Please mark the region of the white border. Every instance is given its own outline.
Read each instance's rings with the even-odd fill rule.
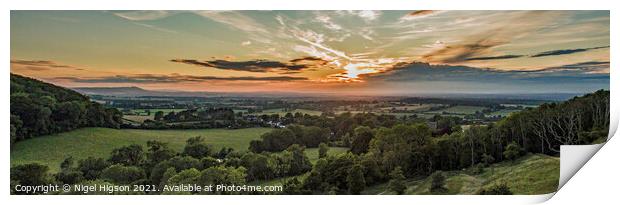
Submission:
[[[22,0],[2,3],[3,10],[1,24],[4,31],[0,34],[5,43],[1,51],[6,60],[2,65],[5,75],[2,79],[2,86],[0,96],[9,96],[9,87],[10,31],[10,10],[129,10],[136,9],[189,10],[329,10],[339,9],[406,10],[427,9],[463,10],[612,10],[611,22],[619,22],[614,14],[618,8],[612,1],[596,0],[564,0],[560,1],[526,0],[499,1],[467,0],[404,1],[400,0],[317,0],[295,3],[291,0],[247,0],[201,1],[179,0],[173,1],[159,0],[142,1],[112,0],[103,1],[85,0]],[[150,196],[146,197],[134,196],[26,196],[10,196],[7,186],[9,182],[9,143],[3,143],[2,164],[3,171],[0,180],[4,186],[1,199],[9,204],[62,202],[70,204],[108,204],[115,203],[158,204],[162,203],[171,204],[199,202],[204,203],[243,204],[268,203],[285,204],[308,204],[333,203],[350,204],[354,203],[373,204],[381,203],[400,204],[478,204],[519,204],[540,202],[550,196],[428,196],[191,196]],[[618,201],[613,191],[607,191],[608,195],[597,195],[602,190],[617,190],[617,183],[604,183],[606,179],[613,178],[611,174],[617,175],[618,167],[616,157],[620,148],[618,140],[610,140],[600,153],[585,167],[551,201],[557,203],[575,202],[575,200],[588,201],[592,199]],[[2,101],[1,121],[2,133],[8,133],[10,112],[9,99]],[[612,130],[616,130],[619,111],[616,104],[612,103]],[[611,90],[618,90],[618,74],[612,71]],[[611,36],[618,36],[617,27],[611,23]],[[618,95],[612,92],[612,102],[618,102]],[[611,55],[618,52],[616,46],[611,46]],[[587,186],[597,185],[597,190]],[[603,180],[593,182],[587,179]],[[611,44],[615,42],[613,37]]]

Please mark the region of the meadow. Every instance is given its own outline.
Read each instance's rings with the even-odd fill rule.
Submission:
[[[271,128],[252,128],[231,130],[229,129],[203,129],[181,130],[150,130],[128,129],[90,128],[83,128],[72,131],[34,138],[16,143],[12,148],[10,158],[11,166],[18,164],[22,164],[36,162],[49,166],[52,172],[58,172],[60,162],[69,156],[79,159],[90,157],[98,157],[107,158],[112,150],[119,147],[131,144],[140,144],[145,147],[148,140],[156,140],[169,143],[170,147],[180,152],[185,145],[187,139],[196,136],[203,136],[208,144],[212,145],[214,149],[218,150],[222,147],[230,147],[236,150],[243,151],[247,150],[250,140],[259,139],[262,134],[271,130]]]

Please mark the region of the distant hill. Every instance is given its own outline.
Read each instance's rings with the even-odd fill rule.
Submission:
[[[195,92],[173,91],[160,91],[148,90],[138,87],[133,86],[131,87],[82,87],[70,88],[80,93],[87,95],[92,95],[115,96],[121,96],[125,97],[130,96],[158,96],[181,97],[205,97],[209,95],[213,95],[215,93],[203,92]]]
[[[91,102],[88,97],[72,90],[15,74],[10,74],[10,114],[11,144],[17,141],[37,136],[67,131],[82,127],[106,127],[117,128],[121,125],[122,113],[114,108],[105,108],[101,105],[95,102]]]

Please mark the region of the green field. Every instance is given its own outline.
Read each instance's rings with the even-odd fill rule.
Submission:
[[[41,163],[49,166],[52,172],[58,171],[60,162],[67,156],[72,156],[76,159],[86,158],[90,156],[107,158],[112,150],[122,146],[137,143],[145,146],[147,141],[152,140],[156,140],[169,143],[172,148],[179,151],[183,148],[187,139],[191,137],[202,136],[206,138],[206,142],[212,145],[215,149],[219,149],[224,146],[233,148],[236,150],[247,150],[250,140],[259,139],[262,134],[272,130],[269,128],[252,128],[231,130],[225,129],[205,129],[183,130],[150,130],[128,129],[90,128],[82,128],[73,131],[21,141],[16,143],[11,151],[10,160],[11,165],[35,162]]]
[[[493,112],[486,114],[488,116],[499,116],[497,115],[504,117],[505,117],[514,112],[517,112],[522,110],[514,109],[503,109],[505,110],[501,110]]]
[[[265,114],[268,115],[277,114],[281,116],[283,116],[289,113],[293,114],[298,112],[303,114],[314,115],[320,115],[323,113],[320,111],[304,109],[297,109],[286,111],[285,112],[283,108],[277,108],[275,109],[268,109],[264,110],[261,112],[251,113],[254,115],[261,115]]]
[[[443,172],[447,175],[446,184],[447,192],[443,194],[475,194],[481,188],[487,188],[499,183],[506,183],[510,189],[515,194],[529,195],[536,194],[544,194],[554,192],[557,190],[559,175],[560,158],[537,154],[533,155],[531,154],[512,162],[503,162],[496,164],[484,169],[482,173],[478,174],[469,174],[468,171],[455,171]],[[406,194],[430,194],[429,189],[431,182],[430,177],[424,179],[410,180],[407,183]],[[395,194],[387,189],[388,183],[384,183],[378,185],[372,186],[363,191],[362,194]]]
[[[435,104],[408,104],[410,105],[393,106],[380,108],[380,110],[385,111],[389,111],[393,110],[400,111],[427,111],[431,108],[439,105]]]
[[[481,111],[480,112],[486,107],[474,106],[465,106],[457,105],[459,106],[455,106],[439,110],[426,112],[429,113],[435,113],[440,114],[444,112],[450,113],[461,114],[465,115],[468,114],[473,114],[477,111]]]
[[[134,109],[130,111],[135,115],[123,114],[123,118],[128,120],[140,123],[148,119],[153,120],[156,112],[161,111],[166,115],[167,114],[171,112],[177,112],[185,110],[186,109],[148,109],[150,112],[150,116],[146,111],[147,109]]]

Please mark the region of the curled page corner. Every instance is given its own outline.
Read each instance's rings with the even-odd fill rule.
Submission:
[[[560,174],[558,190],[559,190],[588,162],[590,158],[596,154],[605,143],[589,145],[561,145],[560,162]]]

